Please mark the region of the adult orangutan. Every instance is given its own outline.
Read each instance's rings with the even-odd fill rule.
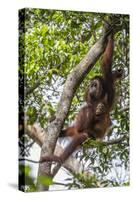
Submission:
[[[102,138],[104,137],[107,130],[111,124],[110,115],[110,111],[111,111],[114,100],[115,92],[115,81],[120,78],[122,77],[122,70],[120,70],[112,71],[112,61],[114,45],[113,34],[110,34],[108,37],[107,45],[103,54],[102,63],[102,76],[96,76],[92,78],[90,82],[85,95],[85,99],[87,104],[80,110],[76,118],[75,123],[74,125],[69,127],[66,129],[61,131],[60,137],[68,136],[72,137],[72,141],[71,142],[64,150],[64,151],[59,157],[55,155],[42,157],[40,161],[44,162],[47,161],[51,162],[53,161],[60,162],[61,164],[73,153],[76,148],[80,145],[88,138]]]

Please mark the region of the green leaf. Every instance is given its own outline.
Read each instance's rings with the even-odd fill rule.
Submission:
[[[42,184],[46,186],[49,186],[53,184],[53,181],[51,177],[49,176],[39,176],[38,179],[38,181]]]
[[[43,26],[41,30],[43,36],[45,36],[45,35],[48,31],[48,26],[47,25],[43,25]]]

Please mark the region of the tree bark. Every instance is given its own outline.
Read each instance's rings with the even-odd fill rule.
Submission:
[[[41,129],[37,124],[31,125],[26,125],[25,123],[25,130],[27,135],[31,138],[32,138],[41,148],[44,142],[44,135],[47,134],[43,131]],[[75,157],[71,156],[63,163],[63,167],[64,167],[72,173],[77,172],[75,173],[80,173],[82,169],[82,167],[80,163]],[[56,147],[54,153],[55,155],[59,156],[63,152],[63,148],[59,145],[56,145]],[[54,168],[53,171],[52,175],[54,176]],[[37,163],[40,161],[35,161],[35,163]]]

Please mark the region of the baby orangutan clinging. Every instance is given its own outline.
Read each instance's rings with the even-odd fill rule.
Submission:
[[[108,36],[108,38],[107,45],[104,52],[102,60],[102,67],[101,65],[103,75],[101,76],[96,76],[92,79],[91,80],[86,92],[85,97],[85,98],[87,105],[82,108],[81,109],[78,114],[74,125],[66,129],[61,131],[60,137],[68,136],[72,137],[72,141],[71,142],[66,148],[62,154],[59,157],[55,155],[42,157],[41,160],[43,162],[49,161],[50,162],[54,161],[62,164],[75,150],[78,146],[82,144],[87,138],[95,138],[95,139],[104,137],[107,130],[111,124],[110,115],[110,111],[111,111],[114,100],[115,90],[115,81],[120,78],[122,77],[122,70],[117,70],[112,72],[112,63],[113,51],[114,47],[113,34],[112,34]]]

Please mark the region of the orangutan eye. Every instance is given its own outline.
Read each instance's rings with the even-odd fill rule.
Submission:
[[[91,87],[97,87],[97,83],[95,82],[94,81],[91,85]]]

